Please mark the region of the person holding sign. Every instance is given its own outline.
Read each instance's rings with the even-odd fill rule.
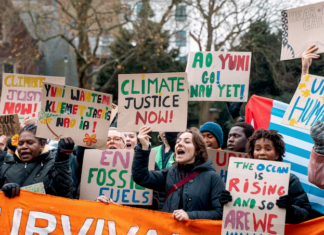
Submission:
[[[126,140],[124,134],[120,132],[117,131],[117,128],[111,127],[109,129],[107,141],[107,149],[124,149],[125,147]]]
[[[35,137],[37,127],[33,125],[27,125],[19,132],[19,139],[17,149],[18,155],[6,157],[3,164],[0,169],[0,186],[7,197],[11,198],[19,195],[21,186],[22,187],[42,182],[44,184],[46,193],[57,196],[70,197],[73,191],[73,182],[69,165],[69,155],[73,152],[74,143],[71,138],[65,138],[59,140],[58,149],[43,153],[41,152],[45,145],[45,139]]]
[[[221,192],[225,187],[220,177],[215,171],[210,160],[208,160],[207,148],[204,140],[200,133],[193,129],[188,130],[179,134],[176,142],[174,158],[176,162],[172,166],[161,171],[148,171],[148,165],[149,155],[151,150],[149,141],[151,137],[147,134],[153,130],[149,126],[144,126],[140,129],[138,137],[139,142],[135,149],[135,156],[133,161],[132,170],[133,178],[136,183],[144,187],[164,192],[166,192],[165,202],[162,211],[172,213],[174,218],[180,221],[187,219],[209,219],[218,220],[222,219],[222,207],[220,203],[220,196]]]
[[[261,160],[274,161],[283,161],[285,150],[285,144],[282,135],[278,134],[279,131],[271,130],[258,129],[251,137],[248,142],[246,148],[247,154],[252,158]],[[298,177],[291,173],[290,172],[290,177],[288,195],[280,196],[276,203],[279,208],[286,208],[287,211],[286,216],[286,223],[297,224],[305,221],[309,219],[311,214],[311,207],[306,193],[303,189]],[[229,191],[223,189],[221,197],[221,202],[223,205],[227,203],[232,200],[232,196],[231,196]],[[255,187],[255,190],[261,190],[261,187],[252,185]]]
[[[308,178],[311,183],[322,189],[324,189],[324,131],[324,123],[319,120],[311,127],[311,129],[310,134],[314,142],[314,146],[311,153],[308,168]]]

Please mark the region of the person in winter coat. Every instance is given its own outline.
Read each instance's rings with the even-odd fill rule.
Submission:
[[[282,162],[284,157],[285,149],[285,144],[282,135],[278,134],[278,131],[270,130],[258,129],[250,138],[247,144],[246,148],[248,156],[251,158],[262,160],[274,161],[278,161]],[[311,207],[306,193],[303,189],[298,177],[291,173],[290,172],[290,177],[288,195],[280,196],[276,203],[279,208],[286,208],[286,223],[290,223],[294,224],[303,222],[309,219],[311,214]],[[232,200],[232,196],[231,196],[229,191],[223,190],[221,197],[221,203],[225,204]]]
[[[69,165],[69,156],[73,150],[74,143],[71,138],[63,138],[59,141],[58,150],[53,150],[43,153],[41,152],[45,145],[45,140],[35,136],[37,127],[33,125],[26,125],[20,131],[17,149],[19,157],[15,154],[13,155],[6,155],[0,168],[0,185],[6,196],[10,198],[19,195],[21,187],[43,182],[45,188],[46,194],[65,197],[69,198],[72,194],[74,186]]]
[[[201,133],[204,138],[207,145],[207,149],[216,149],[221,150],[221,147],[223,143],[223,133],[222,129],[217,123],[211,122],[207,122],[203,124],[199,130],[200,134]]]
[[[311,153],[310,158],[310,160],[308,164],[308,180],[313,184],[322,189],[324,189],[324,131],[324,123],[319,120],[311,127],[311,129],[310,134],[314,142],[314,146]]]
[[[168,193],[173,186],[190,175],[199,173],[195,177],[191,179],[171,193],[166,199],[162,211],[172,213],[174,218],[180,221],[184,219],[207,219],[218,220],[222,219],[222,207],[220,203],[220,195],[224,185],[220,177],[215,171],[210,160],[209,161],[205,142],[199,131],[189,130],[179,134],[176,144],[174,158],[176,162],[172,166],[160,171],[149,171],[148,168],[149,155],[151,150],[149,143],[151,128],[147,126],[143,126],[139,132],[138,138],[140,142],[135,149],[135,155],[132,167],[132,173],[134,181],[141,186],[155,190]]]

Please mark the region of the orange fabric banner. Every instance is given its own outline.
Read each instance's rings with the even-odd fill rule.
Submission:
[[[188,221],[180,222],[172,218],[172,214],[134,208],[113,204],[106,205],[102,203],[92,201],[74,200],[39,194],[25,191],[21,191],[20,196],[12,199],[6,198],[2,192],[0,192],[0,205],[1,209],[0,224],[0,234],[5,234],[16,235],[21,234],[28,235],[39,234],[44,235],[48,234],[81,235],[91,234],[100,235],[149,235],[164,234],[173,235],[212,234],[214,235],[221,234],[222,221],[202,220]],[[285,235],[316,235],[324,234],[324,217],[296,225],[286,225],[286,230]]]

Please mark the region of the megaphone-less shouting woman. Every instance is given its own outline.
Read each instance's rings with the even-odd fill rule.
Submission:
[[[132,172],[133,178],[136,183],[144,187],[166,193],[165,203],[163,207],[162,211],[172,213],[174,218],[180,221],[184,219],[205,219],[222,220],[222,207],[220,200],[221,191],[225,188],[220,176],[215,171],[210,160],[209,161],[205,142],[198,130],[191,129],[179,134],[176,142],[174,158],[175,162],[172,166],[160,171],[148,171],[149,156],[151,149],[149,141],[151,137],[147,134],[153,130],[147,126],[143,126],[139,132],[138,138],[139,142],[135,148],[135,156],[133,161]]]

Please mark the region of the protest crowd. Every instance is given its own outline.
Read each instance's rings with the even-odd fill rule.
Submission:
[[[244,84],[218,85],[221,97],[226,95],[233,101],[224,99],[232,118],[232,124],[227,139],[224,140],[222,126],[214,122],[206,122],[198,128],[186,125],[188,95],[192,98],[203,98],[214,97],[210,90],[208,79],[199,87],[190,86],[189,73],[152,74],[119,75],[119,95],[118,106],[112,104],[111,95],[66,86],[44,79],[41,101],[37,107],[41,107],[39,118],[19,113],[19,127],[9,134],[0,136],[0,189],[9,201],[19,199],[25,187],[41,184],[46,194],[71,200],[87,200],[97,204],[104,210],[111,205],[124,205],[134,208],[165,212],[179,223],[188,220],[196,220],[200,219],[222,221],[223,230],[230,231],[252,232],[253,221],[255,230],[262,231],[263,224],[256,221],[255,216],[268,218],[266,234],[276,234],[270,224],[277,219],[276,225],[297,224],[320,218],[324,215],[317,207],[313,207],[311,196],[305,188],[305,179],[290,171],[297,171],[284,161],[290,145],[286,145],[287,135],[274,128],[258,127],[257,119],[268,119],[259,112],[254,113],[253,121],[248,121],[242,113],[241,107],[244,102],[248,102],[246,93],[248,88]],[[309,157],[308,168],[308,182],[324,191],[324,119],[320,115],[319,105],[309,114],[303,114],[301,119],[306,120],[310,130],[309,134],[304,132],[314,143]],[[318,46],[312,44],[305,49],[302,55],[301,74],[300,78],[296,78],[296,90],[307,84],[312,60],[320,57],[316,53]],[[223,69],[227,67],[227,58],[243,58],[235,69],[247,72],[252,54],[235,54],[226,56],[215,54],[211,60],[219,59]],[[189,67],[200,68],[208,64],[208,53],[194,53],[188,61]],[[294,110],[305,112],[300,106],[299,98],[288,106],[293,106],[288,122],[293,120]],[[153,146],[151,142],[151,132],[158,132],[159,146]],[[1,105],[3,121],[7,115],[14,115],[6,105]],[[280,214],[260,214],[264,208],[270,212],[274,207]],[[312,86],[312,93],[319,91],[317,77]],[[251,170],[251,174],[245,178],[242,170]],[[7,98],[2,91],[1,103],[5,103]],[[215,164],[225,167],[225,171],[215,168]],[[307,117],[316,113],[316,118],[311,121]],[[248,211],[233,210],[239,208],[247,207]],[[12,76],[12,84],[15,76],[5,74],[4,79]],[[210,76],[210,83],[215,83],[215,77]],[[223,142],[227,143],[227,149],[222,149]],[[222,153],[225,157],[222,161],[219,157]],[[7,119],[3,125],[10,125]]]

